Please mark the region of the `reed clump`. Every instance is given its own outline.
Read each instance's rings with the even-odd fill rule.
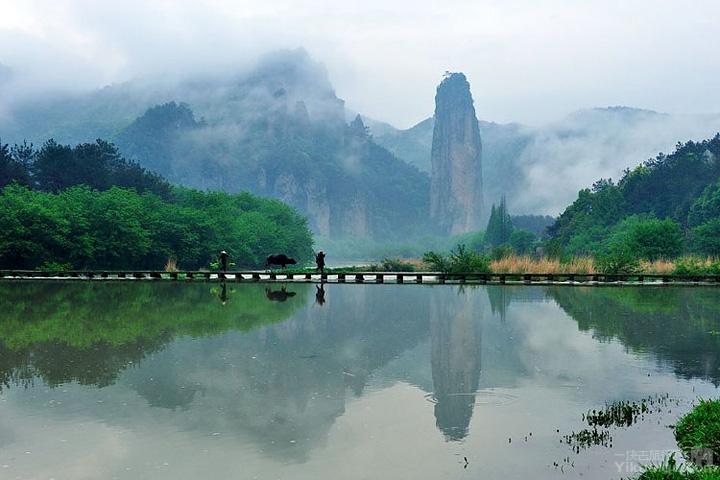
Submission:
[[[177,259],[172,257],[167,260],[167,261],[164,268],[164,271],[170,273],[179,271],[178,270],[178,268]]]
[[[508,254],[498,258],[484,257],[488,263],[486,265],[481,262],[483,268],[493,273],[520,274],[581,274],[614,273],[660,275],[720,275],[720,258],[704,258],[688,256],[670,260],[662,259],[651,261],[634,258],[618,260],[612,262],[605,258],[596,258],[588,256],[572,257],[563,259],[525,255]],[[424,262],[417,265],[418,269],[423,268],[444,270],[461,271],[462,267],[473,264],[455,265],[452,258],[430,254],[424,257]],[[437,260],[447,260],[448,266]]]
[[[559,259],[544,257],[537,258],[526,255],[511,255],[503,258],[491,261],[490,266],[492,271],[498,273],[520,273],[539,274],[548,273],[552,274],[569,273],[595,273],[595,269],[593,259],[588,257],[577,257],[564,262]]]
[[[707,274],[716,275],[720,274],[720,258],[707,257],[687,256],[674,260],[674,268],[672,273],[680,275],[696,275]]]
[[[650,261],[642,260],[640,263],[640,267],[642,272],[648,274],[669,275],[675,272],[676,265],[674,261],[668,260],[660,260]]]

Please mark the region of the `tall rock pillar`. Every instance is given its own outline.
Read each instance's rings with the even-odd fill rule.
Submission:
[[[483,212],[483,192],[481,159],[482,153],[481,139],[469,84],[463,73],[449,73],[438,87],[435,99],[436,105],[431,160],[431,201],[430,216],[434,224],[445,234],[456,234],[480,229]]]

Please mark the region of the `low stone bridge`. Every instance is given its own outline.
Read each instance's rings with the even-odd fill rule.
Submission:
[[[222,272],[200,271],[178,271],[174,272],[156,271],[64,271],[0,270],[0,279],[11,280],[131,281],[135,280],[154,281],[170,281],[251,282],[315,282],[365,284],[383,284],[387,283],[404,284],[500,284],[529,285],[579,285],[583,286],[606,285],[705,285],[720,286],[720,275],[598,274],[587,274],[555,273],[549,274],[527,273],[448,273],[427,271],[423,272],[356,272],[306,273],[275,271],[234,271]]]

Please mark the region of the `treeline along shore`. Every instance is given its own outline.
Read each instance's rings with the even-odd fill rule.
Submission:
[[[72,270],[123,269],[165,269],[168,264],[186,269],[207,268],[221,249],[231,251],[237,265],[250,268],[263,266],[268,252],[282,251],[304,262],[312,258],[312,236],[302,215],[280,201],[261,198],[247,193],[207,192],[171,185],[165,179],[123,158],[113,144],[101,140],[72,147],[49,140],[39,150],[28,144],[11,146],[0,144],[0,269]]]

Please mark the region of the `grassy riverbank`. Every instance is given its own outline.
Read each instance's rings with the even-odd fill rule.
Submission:
[[[703,400],[678,421],[675,427],[675,438],[685,457],[694,463],[680,465],[672,455],[661,465],[650,467],[636,479],[641,480],[720,480],[720,400]]]

